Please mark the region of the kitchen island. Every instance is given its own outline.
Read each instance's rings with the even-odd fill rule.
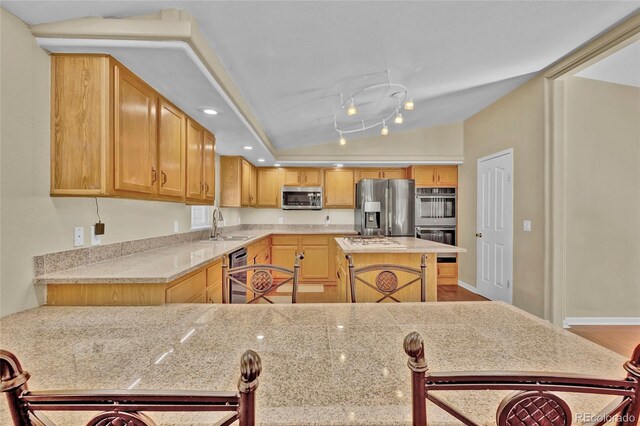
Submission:
[[[258,425],[326,425],[330,424],[371,425],[411,425],[411,383],[402,341],[409,332],[418,331],[425,339],[425,354],[430,371],[499,370],[556,371],[619,378],[625,377],[624,357],[509,305],[499,302],[450,302],[446,303],[393,304],[216,305],[206,304],[171,304],[147,307],[39,307],[0,319],[0,347],[14,353],[31,376],[29,386],[31,390],[61,389],[87,389],[236,390],[239,373],[239,358],[246,349],[254,349],[262,357],[263,369],[256,395]],[[482,425],[495,424],[495,415],[499,402],[512,390],[483,392],[442,392],[442,397]],[[596,413],[614,398],[572,394],[562,394],[574,413]],[[212,424],[219,414],[152,413],[157,424]],[[85,424],[90,417],[79,413],[46,412],[59,425]],[[459,424],[456,420],[429,403],[429,422],[436,425]],[[6,403],[2,397],[0,424],[9,424]]]
[[[355,268],[377,264],[401,265],[420,270],[423,255],[426,255],[426,271],[427,275],[426,296],[426,301],[437,301],[437,253],[461,253],[467,251],[463,248],[410,237],[370,238],[358,238],[342,237],[336,239],[336,269],[338,277],[338,297],[341,302],[351,302],[349,283],[347,254],[351,256]],[[419,302],[421,298],[421,290],[418,282],[395,293],[394,297],[400,301]],[[381,298],[381,294],[358,281],[355,286],[359,302],[375,302]],[[408,281],[416,277],[406,273],[398,272],[397,276],[400,283]],[[375,282],[377,272],[373,271],[363,275],[364,279],[371,283]]]

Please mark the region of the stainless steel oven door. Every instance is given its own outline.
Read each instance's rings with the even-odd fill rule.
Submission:
[[[441,227],[433,226],[427,227],[416,227],[416,238],[422,239],[455,246],[457,242],[456,237],[456,227],[444,226]],[[438,258],[456,257],[456,253],[444,253],[442,254],[438,254]]]
[[[416,226],[427,226],[431,225],[444,226],[456,226],[456,206],[457,202],[455,194],[450,194],[444,195],[440,195],[416,195],[415,206],[415,222]]]

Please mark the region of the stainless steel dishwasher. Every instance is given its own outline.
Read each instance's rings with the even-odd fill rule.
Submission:
[[[242,248],[229,254],[229,263],[231,268],[247,265],[247,261],[248,257],[246,248]],[[246,289],[240,285],[231,281],[231,292],[230,299],[231,303],[246,304]],[[234,275],[234,278],[246,284],[247,280],[247,272],[243,272]]]

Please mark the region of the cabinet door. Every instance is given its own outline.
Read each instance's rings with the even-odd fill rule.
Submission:
[[[166,303],[204,303],[206,295],[206,271],[203,270],[195,275],[180,282],[172,286],[166,290]]]
[[[301,274],[301,280],[329,280],[330,269],[329,264],[329,248],[326,244],[325,246],[303,246],[302,249],[304,256],[304,260],[302,261]]]
[[[115,88],[114,153],[115,167],[114,186],[116,190],[137,192],[150,194],[156,192],[158,178],[156,144],[156,95],[153,90],[133,74],[118,66],[114,66],[114,74]]]
[[[448,166],[446,167],[438,167],[436,175],[436,182],[437,186],[457,186],[457,166]]]
[[[256,206],[257,202],[257,168],[252,165],[250,167],[250,173],[249,196],[249,206]]]
[[[160,187],[159,194],[180,198],[184,198],[185,193],[184,183],[185,179],[185,153],[186,123],[184,113],[162,99],[159,102],[158,151],[158,159]]]
[[[435,186],[436,182],[436,174],[435,167],[425,166],[416,166],[414,169],[414,176],[416,186],[420,187],[429,186]]]
[[[377,179],[382,177],[379,169],[362,169],[358,171],[358,181],[362,179]]]
[[[211,202],[212,205],[215,200],[215,135],[205,131],[204,137],[203,156],[204,156],[203,161],[204,175],[203,179],[204,183],[204,199]]]
[[[278,174],[277,169],[271,168],[258,168],[257,197],[257,207],[278,207]]]
[[[382,169],[382,173],[381,171],[382,176],[380,177],[387,179],[405,179],[406,177],[406,170],[404,169]]]
[[[251,164],[242,158],[241,163],[241,203],[244,207],[250,205],[250,191],[251,169]]]
[[[321,186],[321,169],[317,168],[315,169],[305,169],[300,172],[300,178],[302,186]]]
[[[194,121],[187,119],[187,149],[186,164],[187,169],[186,178],[186,198],[196,200],[202,200],[203,196],[204,184],[202,180],[202,168],[203,164],[202,159],[202,155],[204,139],[204,129]]]
[[[273,245],[271,249],[271,264],[291,269],[293,269],[295,261],[295,257],[298,251],[298,245],[287,245],[277,246]],[[284,277],[286,276],[275,271],[274,272],[274,276],[280,278]]]
[[[347,208],[354,208],[354,174],[353,170],[337,169],[331,169],[329,170],[325,170],[324,189],[324,207]]]
[[[301,182],[300,174],[300,170],[287,168],[285,169],[281,169],[281,173],[283,174],[283,185],[288,186],[300,186]]]

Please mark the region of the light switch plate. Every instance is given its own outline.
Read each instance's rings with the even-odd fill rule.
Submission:
[[[283,217],[279,217],[278,219],[278,223],[280,224],[284,224],[284,219]]]
[[[101,245],[101,236],[95,234],[95,227],[93,224],[91,227],[91,246]]]
[[[531,232],[532,226],[531,220],[524,220],[523,223],[523,230],[526,232]]]
[[[79,247],[84,245],[84,231],[83,227],[75,227],[74,230],[74,247]]]

